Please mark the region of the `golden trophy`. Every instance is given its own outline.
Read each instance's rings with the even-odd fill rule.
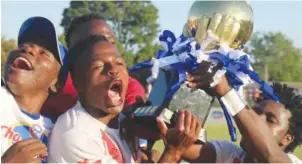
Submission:
[[[188,20],[183,29],[183,35],[187,37],[194,37],[196,42],[199,43],[201,48],[204,52],[219,49],[220,46],[229,47],[234,49],[241,48],[241,46],[249,40],[253,30],[253,12],[251,6],[245,1],[195,1],[189,11]],[[199,89],[192,89],[183,84],[180,88],[174,95],[169,105],[170,110],[174,111],[180,108],[190,110],[200,121],[206,121],[212,105],[212,101],[213,97],[208,94],[203,90]],[[230,132],[233,142],[236,140],[236,135],[233,129]],[[230,118],[225,118],[230,128],[232,125]]]
[[[188,16],[188,20],[183,29],[183,34],[188,37],[195,37],[196,40],[204,49],[209,50],[220,44],[225,44],[234,49],[239,48],[239,46],[247,42],[252,34],[253,28],[253,11],[249,3],[245,1],[240,1],[235,0],[231,1],[195,1],[192,5]],[[213,43],[206,45],[210,41],[206,41],[207,35],[212,35],[216,37],[216,41],[212,42]],[[192,34],[192,31],[195,31],[195,34]]]
[[[204,52],[211,50],[218,49],[220,45],[226,47],[237,49],[242,45],[247,42],[251,35],[253,28],[253,12],[251,7],[246,1],[195,1],[192,6],[189,12],[188,20],[183,29],[183,34],[189,41],[193,37],[196,39],[190,43],[199,43],[202,51]],[[158,117],[164,120],[168,124],[175,124],[175,113],[180,109],[190,110],[200,121],[203,121],[202,127],[210,112],[214,97],[203,90],[190,88],[187,85],[183,80],[179,87],[180,88],[174,87],[175,82],[179,82],[179,75],[186,71],[180,72],[175,69],[168,69],[160,68],[158,76],[155,82],[153,83],[153,87],[148,99],[151,104],[150,106],[145,106],[140,108],[136,108],[133,110],[138,121],[150,129],[157,129],[157,125],[154,118]],[[166,99],[167,94],[173,89],[176,90],[171,99]],[[199,140],[206,143],[206,136],[204,131],[200,136]],[[180,54],[175,54],[172,56],[180,56]],[[236,141],[236,136],[231,138]]]

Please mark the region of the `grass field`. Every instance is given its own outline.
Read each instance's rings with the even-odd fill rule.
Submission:
[[[231,141],[229,136],[228,133],[227,125],[222,124],[208,125],[206,123],[206,127],[205,129],[207,130],[208,140],[226,140]],[[164,146],[162,141],[158,141],[155,145],[155,148],[160,151],[163,151]],[[302,147],[298,147],[294,153],[298,158],[302,159]],[[240,140],[240,134],[237,132],[238,141],[235,143],[238,144]]]

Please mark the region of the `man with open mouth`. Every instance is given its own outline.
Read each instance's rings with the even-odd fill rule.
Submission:
[[[2,133],[1,146],[1,160],[5,163],[10,163],[45,162],[47,154],[47,144],[48,136],[52,130],[53,124],[49,119],[40,115],[40,111],[43,104],[49,96],[58,92],[65,82],[67,69],[65,69],[64,65],[66,49],[58,42],[54,25],[48,19],[41,17],[31,17],[24,22],[19,30],[18,41],[18,47],[9,54],[5,67],[4,79],[5,85],[1,87],[1,129]]]
[[[91,13],[74,18],[70,24],[70,25],[65,31],[65,40],[67,44],[68,49],[70,49],[74,46],[80,41],[92,35],[102,35],[106,37],[111,44],[116,44],[116,38],[113,33],[109,26],[101,15]],[[42,114],[49,116],[55,120],[62,114],[75,105],[77,100],[77,96],[71,78],[68,77],[64,88],[61,93],[48,99],[44,105],[42,110]],[[126,94],[123,112],[127,111],[127,110],[135,105],[140,105],[144,103],[146,99],[145,91],[143,87],[135,78],[129,77],[128,88]],[[156,156],[157,150],[153,149],[151,155],[150,159],[158,159],[160,156]],[[146,149],[146,144],[145,140],[140,140],[140,145],[142,149]]]
[[[109,43],[105,37],[101,35],[90,36],[76,44],[69,52],[69,68],[72,79],[79,96],[79,101],[76,106],[72,108],[58,118],[52,133],[49,145],[49,154],[48,162],[57,163],[134,163],[139,161],[138,141],[131,148],[122,137],[120,126],[123,119],[122,111],[125,101],[125,97],[129,78],[124,59],[122,58],[114,44]],[[184,150],[185,150],[197,140],[200,129],[200,122],[188,112],[180,112],[177,127],[168,131],[163,121],[159,122],[163,136],[173,136],[174,140],[169,140],[160,162],[178,162]]]
[[[87,14],[74,18],[70,24],[69,28],[66,29],[65,34],[66,32],[65,40],[67,44],[68,49],[71,49],[75,44],[91,35],[102,35],[106,37],[110,43],[115,44],[116,42],[116,38],[113,33],[109,25],[105,21],[103,17],[97,14]],[[48,99],[44,105],[42,110],[42,114],[44,114],[50,117],[55,121],[58,117],[76,104],[77,100],[77,94],[75,90],[70,76],[68,76],[65,86],[61,93]],[[126,96],[125,100],[126,102],[124,106],[124,111],[133,105],[137,103],[137,100],[142,100],[138,102],[145,101],[145,94],[144,89],[136,79],[129,77],[129,85]]]

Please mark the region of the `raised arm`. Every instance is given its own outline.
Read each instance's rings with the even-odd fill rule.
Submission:
[[[247,153],[248,153],[260,160],[262,160],[258,162],[266,162],[279,163],[284,162],[288,163],[292,162],[284,151],[281,149],[273,136],[272,132],[267,125],[256,112],[246,105],[237,94],[234,94],[234,90],[230,87],[225,75],[215,89],[218,97],[224,99],[224,103],[226,103],[232,108],[228,108],[229,112],[232,114],[241,133],[246,143],[250,143],[249,145],[245,145]]]

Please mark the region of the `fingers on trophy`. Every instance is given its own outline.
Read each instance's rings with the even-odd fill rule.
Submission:
[[[253,30],[253,12],[251,6],[245,1],[195,1],[190,10],[188,20],[184,27],[183,32],[184,36],[189,37],[195,37],[197,43],[199,43],[204,50],[210,50],[216,48],[216,46],[224,44],[234,49],[238,48],[249,40]]]

